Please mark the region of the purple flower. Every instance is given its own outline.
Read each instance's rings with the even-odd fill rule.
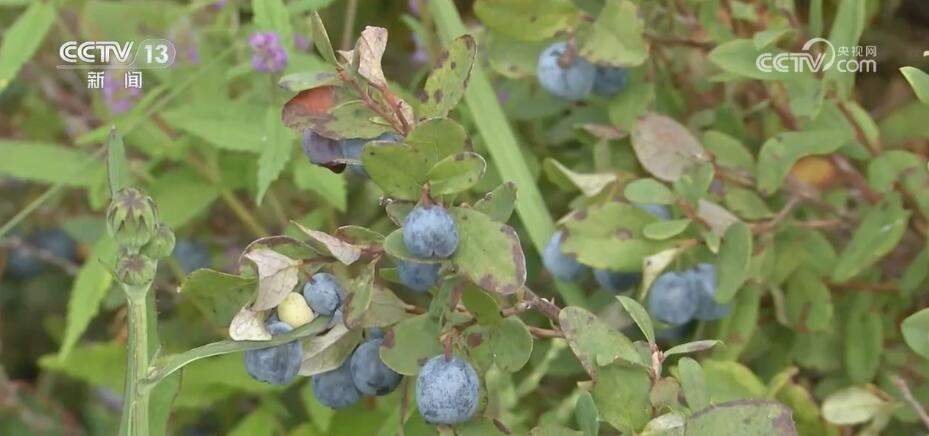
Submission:
[[[414,50],[411,56],[413,62],[423,64],[429,61],[428,54],[426,48],[421,39],[417,34],[413,34],[412,37],[414,44]]]
[[[297,50],[302,51],[308,51],[312,42],[307,37],[298,34],[294,34],[293,38],[294,46]]]
[[[260,72],[278,72],[284,69],[287,64],[287,55],[280,43],[279,36],[273,32],[260,32],[252,34],[249,38],[249,43],[252,48],[253,52],[251,61],[253,69]]]
[[[226,6],[227,4],[227,0],[217,0],[210,4],[210,7],[214,10],[219,10]]]
[[[126,112],[132,108],[141,96],[141,88],[131,88],[125,86],[125,71],[113,70],[107,70],[104,75],[103,85],[102,89],[104,101],[113,114],[120,114]]]
[[[419,17],[420,13],[417,0],[408,0],[408,8],[413,14],[414,15]]]

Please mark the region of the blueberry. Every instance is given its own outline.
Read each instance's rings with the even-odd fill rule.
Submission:
[[[350,367],[352,378],[356,388],[364,394],[379,396],[390,394],[399,384],[402,377],[383,363],[379,355],[379,348],[383,339],[372,339],[360,345],[353,353],[350,360]]]
[[[76,258],[77,244],[66,232],[60,229],[52,229],[50,230],[43,230],[36,233],[33,242],[34,246],[49,253],[58,258],[69,260],[73,260]]]
[[[399,142],[403,139],[398,135],[392,132],[387,132],[375,138],[347,138],[340,141],[341,153],[344,158],[360,161],[364,145],[371,141],[384,141]],[[368,175],[360,162],[358,163],[352,163],[348,164],[349,169],[359,175],[367,177]]]
[[[340,162],[344,158],[340,141],[331,139],[318,134],[310,129],[305,129],[302,134],[301,143],[302,151],[311,163],[323,166],[340,173],[344,167],[344,163]]]
[[[249,375],[256,380],[272,384],[281,385],[291,383],[296,377],[300,368],[303,356],[302,344],[298,341],[293,341],[288,343],[272,347],[245,351],[244,356],[245,368]],[[268,325],[269,332],[274,336],[291,331],[291,327],[284,322],[273,322]]]
[[[442,206],[436,205],[415,207],[405,218],[402,231],[403,241],[407,250],[413,255],[420,258],[449,258],[457,248],[459,240],[458,232],[454,221],[450,214]]]
[[[380,339],[384,338],[384,331],[380,328],[377,327],[373,327],[366,330],[366,337],[369,339]]]
[[[439,270],[441,265],[437,263],[432,264],[407,261],[401,261],[398,266],[398,274],[401,281],[404,285],[413,290],[422,293],[426,292],[436,284],[439,278]]]
[[[597,66],[592,90],[596,94],[607,97],[613,96],[626,88],[628,79],[628,71],[624,68],[619,67]]]
[[[20,234],[13,233],[26,247],[25,249],[15,248],[10,252],[6,261],[8,271],[13,277],[27,278],[37,275],[45,269],[45,263],[40,256],[39,250],[57,258],[67,260],[75,260],[77,256],[77,244],[67,233],[60,229],[51,229],[38,231],[25,238]]]
[[[457,424],[468,420],[474,415],[477,409],[479,400],[479,381],[476,372],[469,363],[458,357],[453,357],[448,361],[443,354],[428,360],[422,368],[417,378],[416,391],[416,401],[420,413],[427,422],[435,424]]]
[[[585,269],[585,266],[579,263],[575,258],[566,255],[562,252],[561,245],[564,231],[557,231],[552,236],[543,251],[542,260],[544,265],[549,272],[556,278],[563,281],[572,281],[577,279]]]
[[[615,293],[633,288],[640,282],[642,277],[640,273],[636,272],[625,272],[613,271],[605,269],[593,269],[595,279],[602,289]]]
[[[311,277],[304,286],[303,295],[312,310],[317,314],[326,316],[330,316],[341,306],[343,290],[335,277],[327,273],[317,273]]]
[[[347,358],[346,361],[339,367],[333,370],[323,373],[317,374],[312,377],[312,390],[314,395],[319,402],[328,407],[334,409],[340,409],[351,405],[358,401],[362,395],[353,382],[349,361]]]
[[[648,303],[649,311],[656,319],[671,325],[681,325],[692,319],[697,309],[698,298],[685,275],[677,272],[666,272],[657,278],[651,287]]]
[[[560,98],[570,101],[576,101],[582,99],[590,93],[593,87],[596,74],[596,67],[585,60],[575,55],[571,64],[564,67],[560,64],[561,59],[567,48],[567,42],[556,42],[544,50],[538,58],[537,77],[541,86],[550,93]]]
[[[209,267],[211,263],[210,254],[206,245],[200,242],[187,239],[182,239],[177,241],[173,252],[173,255],[183,271],[188,274],[198,269]]]
[[[645,211],[662,220],[667,220],[672,217],[670,209],[666,205],[656,204],[636,204],[637,207]]]
[[[698,298],[698,304],[695,316],[696,319],[707,321],[717,320],[726,316],[731,309],[731,304],[720,304],[715,301],[714,297],[718,283],[716,269],[715,265],[707,263],[701,263],[685,273],[694,291]]]

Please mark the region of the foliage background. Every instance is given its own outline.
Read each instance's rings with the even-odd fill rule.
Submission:
[[[551,219],[598,202],[599,186],[646,176],[627,140],[611,134],[628,130],[632,119],[648,106],[685,124],[720,156],[730,137],[747,152],[751,171],[783,171],[758,191],[802,191],[806,198],[795,209],[786,195],[725,197],[725,205],[746,221],[765,222],[787,209],[790,222],[823,222],[815,236],[786,229],[757,237],[755,254],[765,285],[741,288],[732,317],[718,323],[697,326],[682,339],[721,338],[727,347],[700,354],[713,401],[773,397],[792,406],[802,434],[871,432],[910,435],[923,427],[893,380],[902,376],[918,402],[929,403],[927,345],[905,345],[900,322],[926,305],[925,283],[929,265],[925,231],[929,106],[919,102],[898,67],[926,68],[929,10],[922,0],[661,1],[644,8],[652,50],[644,65],[633,70],[631,89],[612,100],[572,106],[541,92],[533,76],[535,58],[575,9],[596,17],[600,0],[550,0],[533,2],[458,2],[458,9],[479,39],[479,58],[518,137],[522,158],[544,200],[544,209],[521,204],[520,216],[510,220],[524,244],[530,288],[561,303],[587,307],[617,326],[629,326],[612,295],[597,289],[590,279],[576,287],[556,284],[540,265],[536,248],[552,229]],[[133,176],[157,201],[162,218],[184,239],[206,247],[206,267],[233,272],[238,254],[256,237],[277,234],[299,235],[290,218],[308,228],[330,231],[352,223],[387,233],[394,227],[381,211],[378,187],[359,178],[307,164],[294,135],[279,122],[280,107],[292,94],[278,87],[276,77],[251,70],[247,36],[261,26],[260,1],[78,1],[36,2],[5,0],[0,1],[0,198],[0,222],[13,224],[21,236],[37,229],[63,228],[79,245],[78,257],[59,261],[27,280],[0,275],[0,434],[114,434],[118,421],[125,357],[125,308],[120,294],[97,259],[112,257],[114,249],[102,236],[106,186],[100,148],[113,124],[125,135]],[[398,426],[401,391],[334,413],[313,402],[306,382],[283,389],[254,382],[244,371],[239,354],[199,361],[186,369],[170,423],[170,434],[393,434]],[[336,46],[348,47],[365,25],[386,27],[391,34],[383,66],[393,89],[411,101],[444,47],[424,1],[287,0],[287,25],[278,24],[290,58],[285,73],[325,70],[325,62],[293,37],[309,37],[307,13],[319,10]],[[783,45],[804,35],[823,34],[859,11],[860,45],[878,46],[878,73],[829,78],[825,109],[803,106],[792,89],[824,83],[770,80],[744,73],[748,53],[713,49],[745,37],[785,38]],[[577,383],[589,378],[562,342],[536,340],[529,364],[519,372],[489,375],[491,414],[519,432],[548,421],[576,428],[586,421]],[[137,40],[165,35],[179,48],[175,68],[145,71],[143,95],[131,98],[131,109],[122,113],[98,90],[88,90],[80,72],[56,69],[58,44],[69,39]],[[174,258],[162,266],[156,287],[164,351],[173,353],[225,337],[225,331],[176,291],[184,275],[184,259]],[[881,250],[880,262],[849,266],[847,274],[834,271],[872,195],[881,195],[910,225],[889,247],[858,246],[864,257]],[[832,129],[844,138],[807,138],[810,149],[839,140],[837,147],[817,153],[843,158],[780,162],[780,169],[761,152],[767,139],[798,125]],[[821,405],[833,393],[854,391],[870,401],[866,421],[834,424],[823,418]],[[477,150],[489,160],[488,173],[473,192],[486,192],[506,180],[473,122],[480,117],[463,104],[452,115],[466,127]],[[511,4],[540,8],[551,27],[513,25],[525,12]],[[3,226],[1,264],[23,246]],[[405,424],[406,435],[434,432],[416,415]],[[812,266],[820,276],[792,275],[800,265]],[[929,327],[917,323],[912,334],[924,343]],[[875,218],[878,229],[889,220]]]

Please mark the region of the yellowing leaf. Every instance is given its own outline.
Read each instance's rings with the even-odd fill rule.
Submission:
[[[278,305],[294,288],[299,280],[298,271],[301,262],[290,258],[268,248],[259,248],[245,254],[244,257],[254,262],[258,269],[259,280],[258,287],[258,294],[255,302],[252,306],[252,310],[257,311],[272,309]]]

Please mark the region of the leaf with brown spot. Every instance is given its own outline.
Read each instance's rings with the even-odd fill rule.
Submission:
[[[450,209],[459,233],[459,245],[451,260],[458,272],[472,282],[491,292],[503,294],[512,294],[522,288],[526,279],[526,268],[525,257],[515,230],[508,226],[494,221],[488,216],[473,209],[457,207]]]
[[[415,376],[419,371],[420,367],[426,360],[443,352],[443,348],[438,339],[441,329],[438,323],[428,314],[422,314],[402,321],[394,326],[389,334],[391,340],[383,342],[380,351],[380,356],[384,364],[400,374]]]
[[[700,143],[685,127],[675,120],[669,117],[650,112],[636,121],[632,137],[632,145],[638,160],[647,171],[660,180],[672,182],[680,178],[686,168],[700,162],[705,162],[709,160],[709,156]]]
[[[761,400],[738,400],[714,405],[697,412],[686,420],[684,436],[694,436],[732,434],[783,436],[794,436],[798,434],[790,408],[778,402]]]
[[[459,193],[467,190],[479,182],[484,174],[486,163],[481,155],[473,152],[464,152],[449,156],[436,163],[428,172],[426,176],[430,185],[430,192],[434,195],[445,195]]]
[[[445,56],[429,76],[424,87],[426,98],[420,107],[420,118],[445,117],[450,110],[456,106],[464,94],[475,58],[476,48],[473,38],[469,35],[462,35],[452,41]]]

